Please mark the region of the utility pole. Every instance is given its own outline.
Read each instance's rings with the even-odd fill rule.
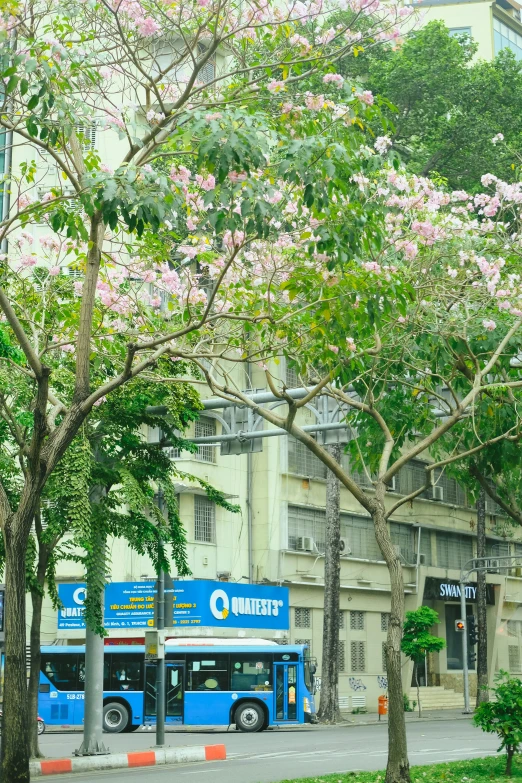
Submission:
[[[484,701],[489,701],[489,695],[487,690],[488,680],[487,626],[487,600],[486,571],[479,569],[477,573],[477,621],[478,635],[477,658],[477,685],[476,708]],[[477,502],[477,558],[486,558],[486,494],[484,489],[480,487]]]

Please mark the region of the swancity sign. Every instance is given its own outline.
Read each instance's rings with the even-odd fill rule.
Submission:
[[[264,585],[256,585],[206,580],[182,580],[174,582],[173,609],[172,618],[166,618],[166,623],[171,627],[181,628],[198,626],[228,628],[248,628],[278,630],[289,630],[289,588]],[[105,585],[104,628],[144,628],[153,626],[156,591],[154,582],[120,582]],[[85,628],[84,605],[86,592],[85,584],[59,584],[59,597],[63,607],[58,612],[58,628],[71,630]]]

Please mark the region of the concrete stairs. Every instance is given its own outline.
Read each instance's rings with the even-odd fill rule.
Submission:
[[[431,687],[420,687],[420,695],[421,707],[423,711],[447,709],[459,709],[464,707],[464,698],[462,693],[455,692],[453,689],[446,689],[442,686],[435,686]],[[413,701],[417,701],[417,693],[416,688],[411,688],[409,695],[411,705]]]

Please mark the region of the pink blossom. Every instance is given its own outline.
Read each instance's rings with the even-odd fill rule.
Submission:
[[[324,95],[316,95],[308,94],[305,99],[305,104],[307,109],[314,111],[318,111],[322,109],[325,102]]]
[[[60,266],[53,266],[49,268],[48,273],[51,276],[56,276],[60,275],[61,270]]]
[[[285,83],[284,81],[272,80],[267,86],[268,91],[275,94],[285,89]]]
[[[356,97],[362,102],[369,106],[373,105],[374,101],[374,97],[371,91],[366,90],[361,93],[356,93]]]
[[[222,114],[219,112],[213,112],[215,113],[210,113],[206,115],[205,116],[205,120],[208,122],[215,121],[221,119],[222,119]]]
[[[183,166],[177,167],[172,167],[169,174],[169,178],[174,182],[188,184],[190,180],[191,174],[190,170]]]
[[[499,142],[504,140],[504,136],[502,133],[498,133],[491,139],[491,143],[495,145]]]
[[[402,324],[406,323],[406,318],[402,317],[404,316],[399,316],[397,320],[399,324],[400,323]]]
[[[198,248],[194,246],[188,245],[180,245],[177,250],[185,257],[192,259],[198,254]]]
[[[346,340],[348,350],[354,353],[356,349],[356,345],[352,337],[347,337]]]
[[[278,190],[274,192],[269,196],[267,198],[268,203],[272,204],[276,204],[280,202],[283,198],[283,194]]]
[[[20,263],[20,268],[28,268],[37,265],[37,257],[34,255],[29,255],[25,254],[21,256]]]
[[[481,182],[484,187],[488,187],[492,184],[498,180],[498,178],[494,175],[490,173],[487,173],[481,176]]]
[[[34,199],[28,194],[23,194],[19,197],[18,202],[18,208],[21,210],[25,209],[28,206],[33,203]]]
[[[339,350],[338,346],[332,345],[328,345],[329,350],[336,354],[338,354]]]
[[[486,319],[482,321],[482,323],[484,327],[487,331],[492,331],[496,329],[496,322],[492,320]]]
[[[242,244],[245,238],[245,232],[237,230],[233,233],[229,230],[225,232],[223,239],[223,243],[224,247],[231,248],[239,246]]]
[[[98,407],[104,403],[107,397],[103,396],[97,400],[94,404],[94,406]]]
[[[145,18],[136,20],[137,29],[142,36],[147,37],[154,35],[160,31],[160,25],[151,17],[147,17]]]
[[[327,73],[323,78],[323,83],[327,84],[331,83],[335,85],[337,88],[341,89],[344,83],[344,79],[341,74],[331,73]]]
[[[83,292],[83,281],[75,281],[73,284],[73,288],[76,295],[80,296]]]
[[[372,272],[376,274],[380,274],[382,270],[381,266],[376,262],[366,262],[362,264],[363,269],[364,269],[369,272]]]
[[[55,199],[57,197],[51,192],[47,192],[42,196],[41,201],[42,203],[46,203],[51,201]]]
[[[454,268],[450,267],[448,267],[448,271],[447,269],[448,274],[452,279],[456,278],[458,274],[458,270]]]
[[[205,191],[209,191],[215,188],[215,177],[210,173],[206,179],[203,178],[203,176],[198,174],[195,179],[198,185]]]
[[[375,150],[380,154],[384,154],[387,152],[388,148],[392,146],[392,140],[387,136],[380,136],[376,138],[374,145]]]
[[[281,110],[282,114],[287,114],[291,112],[293,108],[293,103],[291,102],[286,102],[282,104]]]
[[[61,346],[61,351],[65,353],[74,353],[75,351],[75,346],[69,343]]]

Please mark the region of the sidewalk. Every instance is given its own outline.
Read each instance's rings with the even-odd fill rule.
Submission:
[[[405,713],[406,722],[450,721],[457,720],[472,720],[472,714],[463,714],[462,709],[444,709],[442,710],[422,710],[422,719],[419,719],[418,712]],[[342,716],[348,725],[371,725],[380,723],[387,724],[387,716],[383,716],[379,722],[377,713],[355,714],[348,712],[341,712]]]

